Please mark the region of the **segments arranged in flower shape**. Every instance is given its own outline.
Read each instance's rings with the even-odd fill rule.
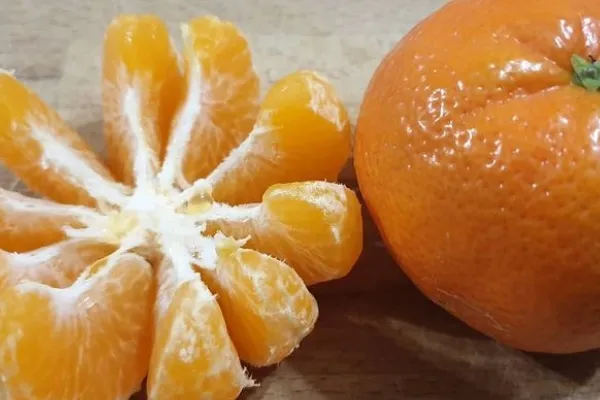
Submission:
[[[162,21],[153,15],[117,17],[106,30],[103,64],[103,98],[107,163],[103,164],[84,142],[50,107],[9,73],[0,73],[0,160],[44,200],[0,189],[0,387],[11,399],[124,399],[137,391],[146,375],[148,399],[233,399],[253,383],[242,365],[266,366],[280,362],[312,331],[318,316],[317,304],[306,285],[346,276],[362,250],[361,208],[355,193],[335,181],[350,152],[350,128],[346,111],[329,82],[311,71],[299,71],[281,78],[260,100],[258,78],[254,71],[247,41],[233,24],[211,17],[199,17],[182,26],[184,49],[179,57]]]

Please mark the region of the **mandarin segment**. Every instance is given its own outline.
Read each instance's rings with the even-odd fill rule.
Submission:
[[[238,238],[250,237],[247,246],[285,261],[294,268],[306,283],[310,285],[343,277],[350,271],[361,253],[363,245],[362,214],[360,202],[353,191],[340,184],[318,181],[274,185],[266,191],[262,204],[221,210],[208,222],[207,232],[220,232]]]
[[[255,366],[267,366],[280,362],[298,347],[299,343],[311,332],[318,317],[317,303],[298,274],[286,264],[267,255],[248,249],[239,249],[223,256],[217,269],[202,271],[209,286],[217,295],[217,299],[226,321],[230,334],[242,361]]]
[[[99,215],[94,211],[85,207],[65,205],[41,199],[28,197],[18,193],[0,188],[0,249],[10,252],[22,252],[32,250],[55,243],[65,238],[64,227],[80,228],[84,226],[87,221],[91,221]]]
[[[258,119],[251,133],[241,145],[230,153],[227,157],[207,178],[213,186],[214,200],[235,204],[258,202],[269,186],[278,183],[312,180],[335,180],[349,157],[351,146],[351,133],[347,110],[337,96],[333,86],[324,78],[310,71],[299,71],[283,77],[271,87],[262,103]]]
[[[84,399],[89,400],[126,399],[138,389],[147,371],[150,348],[149,334],[153,293],[153,280],[149,264],[137,255],[122,255],[117,257],[106,258],[90,266],[82,277],[66,288],[54,288],[35,282],[22,282],[3,290],[0,296],[0,371],[9,399]]]
[[[265,193],[256,231],[255,243],[249,245],[289,262],[303,278],[308,285],[343,277],[349,272],[361,253],[363,244],[361,207],[355,193],[343,185],[319,181],[274,185]]]
[[[236,350],[229,336],[223,316],[215,298],[197,274],[187,268],[177,270],[169,260],[165,260],[159,264],[158,278],[159,288],[155,309],[154,341],[147,386],[149,400],[169,400],[202,398],[224,400],[235,399],[244,388],[252,385],[252,381],[247,377],[241,364]]]
[[[214,17],[199,17],[182,26],[184,45],[186,88],[185,97],[179,106],[178,111],[173,123],[169,145],[163,169],[159,178],[163,187],[169,187],[174,183],[184,181],[190,183],[209,174],[225,157],[228,153],[239,145],[251,131],[258,112],[259,80],[253,68],[252,60],[247,41],[237,27],[231,23]]]
[[[71,285],[84,270],[91,264],[107,256],[115,249],[111,246],[98,243],[94,241],[74,239],[61,242],[24,253],[12,253],[0,250],[0,291],[6,287],[12,286],[26,280],[42,283],[51,287],[62,288]]]
[[[88,146],[85,141],[66,124],[55,111],[42,101],[38,96],[10,74],[0,71],[0,161],[35,192],[60,203],[79,204],[93,206],[100,204],[120,204],[123,199],[124,189],[114,181],[110,173]]]
[[[183,78],[179,67],[178,56],[173,46],[166,26],[158,17],[151,15],[123,15],[114,19],[108,28],[105,36],[103,60],[103,87],[102,100],[104,116],[104,131],[107,151],[108,163],[114,175],[127,184],[140,183],[135,181],[135,177],[149,179],[157,170],[169,132],[171,120],[181,96],[183,87]]]

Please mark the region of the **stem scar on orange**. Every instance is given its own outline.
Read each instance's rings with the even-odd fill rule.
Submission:
[[[408,275],[427,296],[476,329],[508,345],[530,351],[557,353],[572,353],[600,347],[600,64],[596,61],[600,55],[600,2],[593,0],[452,0],[419,24],[384,58],[371,80],[358,117],[354,157],[360,190],[393,256]]]
[[[0,188],[0,389],[10,399],[124,399],[137,391],[146,375],[148,399],[233,399],[253,383],[242,363],[262,367],[283,361],[314,328],[318,315],[317,303],[306,286],[346,276],[362,251],[361,208],[355,192],[334,181],[349,157],[351,137],[347,111],[327,79],[304,69],[284,76],[261,99],[247,41],[234,24],[211,16],[196,18],[182,26],[184,49],[179,56],[163,22],[153,15],[126,15],[115,18],[107,29],[104,42],[102,96],[105,136],[108,153],[106,165],[88,148],[85,141],[46,103],[9,73],[0,72],[0,161],[45,199],[32,198]]]

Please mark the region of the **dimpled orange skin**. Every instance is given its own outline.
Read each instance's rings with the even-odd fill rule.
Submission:
[[[360,189],[388,248],[403,269],[425,295],[474,328],[510,346],[529,351],[553,353],[572,353],[600,347],[600,95],[572,83],[571,55],[600,58],[600,3],[596,0],[453,0],[416,26],[384,59],[369,84],[358,118],[356,132],[355,163]]]

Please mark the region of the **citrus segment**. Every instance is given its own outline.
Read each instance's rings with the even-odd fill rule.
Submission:
[[[111,175],[81,137],[76,133],[61,119],[59,115],[13,76],[4,72],[0,72],[0,161],[34,191],[60,203],[65,203],[89,205],[106,204],[119,204],[123,199],[123,189],[113,180]]]
[[[60,241],[65,237],[63,227],[71,227],[78,228],[97,217],[97,213],[90,209],[79,206],[64,205],[41,199],[28,197],[18,193],[0,188],[0,249],[11,252],[19,252],[28,251]]]
[[[179,66],[177,53],[172,45],[166,25],[157,17],[150,15],[124,15],[115,18],[109,26],[105,36],[103,62],[103,93],[102,98],[104,117],[104,131],[106,142],[108,163],[114,175],[127,184],[139,183],[136,178],[146,181],[152,178],[157,169],[170,127],[170,123],[181,95],[183,79]]]
[[[66,287],[72,284],[83,271],[91,264],[109,255],[114,249],[110,246],[84,240],[68,240],[45,247],[22,253],[11,253],[0,250],[0,290],[26,280],[42,283],[49,286],[58,288]]]
[[[209,399],[235,399],[245,387],[252,385],[241,364],[235,348],[228,334],[224,319],[216,300],[197,274],[187,267],[183,268],[175,268],[169,260],[165,259],[160,265],[158,273],[159,290],[155,310],[155,331],[153,348],[147,385],[149,400],[167,400],[204,398]]]
[[[138,389],[148,368],[153,281],[150,265],[140,257],[133,255],[122,255],[104,259],[90,266],[82,276],[67,288],[54,288],[35,282],[22,282],[3,291],[0,296],[0,371],[9,399],[84,399],[89,400],[126,399]]]
[[[351,135],[347,112],[330,83],[323,78],[310,71],[300,71],[285,76],[272,86],[261,105],[258,119],[251,133],[239,147],[232,151],[222,163],[209,175],[208,179],[214,187],[213,193],[215,200],[235,204],[257,202],[268,187],[273,184],[316,179],[335,180],[348,158],[351,146]]]
[[[264,195],[262,204],[242,207],[230,207],[230,211],[215,213],[213,218],[208,222],[207,232],[221,231],[225,234],[240,238],[250,236],[246,246],[283,260],[295,269],[308,285],[343,277],[349,272],[361,253],[363,244],[361,206],[358,199],[353,191],[340,184],[318,181],[272,185]]]
[[[238,145],[250,132],[255,121],[258,110],[259,81],[252,64],[252,60],[247,41],[237,27],[231,23],[214,17],[199,17],[182,26],[184,44],[186,88],[185,97],[179,106],[177,114],[173,122],[171,134],[163,169],[159,178],[163,186],[169,187],[175,182],[183,180],[193,183],[196,179],[207,176],[229,152]]]
[[[209,286],[217,295],[217,299],[226,321],[231,337],[242,360],[254,366],[266,366],[280,362],[294,350],[304,338],[312,331],[318,315],[318,308],[315,300],[298,274],[286,264],[267,255],[248,249],[239,249],[223,256],[217,269],[203,271]]]
[[[359,257],[363,244],[361,210],[360,204],[354,192],[340,184],[317,181],[312,182],[294,183],[272,186],[263,196],[263,205],[256,237],[255,248],[289,262],[303,278],[307,284],[311,284],[343,277],[348,273]]]

